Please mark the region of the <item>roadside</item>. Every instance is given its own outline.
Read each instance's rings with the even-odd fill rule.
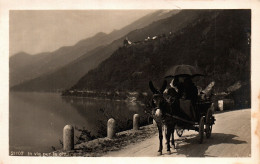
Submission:
[[[175,142],[177,149],[171,149],[172,152],[169,156],[166,151],[166,145],[163,145],[163,157],[251,157],[251,109],[244,109],[240,110],[227,111],[223,113],[219,113],[215,115],[216,119],[216,123],[213,127],[211,138],[207,139],[205,136],[202,144],[197,143],[199,142],[198,132],[185,130],[182,137],[178,137],[175,132]],[[109,157],[152,157],[157,156],[157,152],[159,144],[158,133],[156,135],[146,140],[141,143],[135,144],[130,145],[119,151],[109,152],[104,156]],[[162,142],[165,143],[165,141]]]
[[[74,150],[65,152],[61,150],[56,151],[52,153],[55,156],[78,156],[93,157],[97,157],[102,156],[106,153],[108,152],[121,150],[123,148],[129,145],[136,144],[154,136],[157,132],[157,127],[151,124],[146,126],[140,127],[140,130],[129,130],[117,133],[114,139],[104,138],[100,138],[87,142],[76,145]]]
[[[249,157],[250,153],[250,147],[251,143],[250,136],[250,113],[251,109],[245,109],[241,110],[237,110],[220,112],[215,113],[217,121],[216,120],[216,125],[213,126],[212,138],[208,139],[204,138],[204,144],[197,144],[197,132],[191,131],[184,131],[184,135],[181,137],[175,136],[177,146],[182,148],[176,151],[179,156],[187,156],[187,153],[191,156],[197,157],[202,156],[240,156],[240,155]],[[77,145],[75,145],[75,150],[67,152],[61,151],[63,150],[56,151],[52,154],[57,154],[57,156],[84,156],[89,157],[112,156],[156,156],[158,147],[158,134],[157,127],[153,125],[148,125],[139,128],[141,129],[136,131],[132,130],[129,130],[117,133],[114,139],[105,138],[101,138],[97,139]],[[237,153],[230,148],[235,146],[233,144],[238,144],[237,147],[241,147],[243,151],[239,151],[239,153]],[[204,153],[210,148],[211,152],[209,154],[213,153],[213,155],[207,155]],[[242,135],[242,139],[246,139],[246,141],[238,140]],[[227,147],[221,147],[226,144],[232,144]],[[197,147],[205,151],[198,151]],[[187,152],[191,147],[193,151],[189,150],[190,154]],[[177,153],[173,153],[174,157]],[[229,151],[233,152],[233,155],[231,152],[231,155]],[[240,129],[241,126],[244,129]],[[240,118],[245,117],[242,119]]]

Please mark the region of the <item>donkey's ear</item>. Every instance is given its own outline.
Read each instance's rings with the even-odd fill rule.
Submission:
[[[160,90],[161,93],[163,93],[166,88],[167,84],[167,82],[168,81],[164,80],[163,84]]]
[[[149,81],[149,86],[151,90],[154,94],[157,94],[158,93],[157,88],[156,90],[152,82],[153,81]]]

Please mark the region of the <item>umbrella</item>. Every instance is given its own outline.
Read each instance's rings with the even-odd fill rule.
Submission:
[[[166,78],[170,77],[183,76],[193,76],[191,77],[198,76],[203,76],[204,74],[196,67],[189,65],[177,65],[172,67],[166,72],[165,77]]]

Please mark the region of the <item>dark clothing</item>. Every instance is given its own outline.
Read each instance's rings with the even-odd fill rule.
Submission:
[[[186,100],[191,100],[192,107],[191,111],[192,109],[195,113],[195,117],[197,117],[198,112],[197,111],[196,105],[198,98],[198,90],[197,88],[192,81],[191,78],[186,78],[183,83],[177,83],[176,87],[178,88],[179,92],[178,91],[179,95],[179,98]],[[184,114],[183,117],[183,118],[187,118],[191,119],[192,118],[186,117],[185,113],[181,112]],[[192,120],[195,119],[197,118],[193,118]],[[180,110],[182,110],[181,108]]]
[[[179,99],[180,98],[181,98],[183,94],[184,90],[184,88],[183,83],[179,83],[175,84],[175,85],[178,90],[178,95],[177,93]]]
[[[191,100],[192,102],[196,102],[198,97],[198,91],[196,86],[195,85],[191,85],[193,86],[190,86],[184,89],[185,95],[186,93],[186,98],[184,99]]]
[[[192,100],[190,101],[192,105],[191,107],[192,109],[190,110],[194,110],[195,114],[195,117],[197,117],[196,107],[196,103],[198,98],[198,90],[197,88],[192,81],[191,78],[186,78],[183,83],[178,80],[179,79],[175,80],[173,84],[174,88],[169,88],[167,93],[168,97],[168,102],[170,102],[172,110],[173,108],[174,110],[174,115],[176,115],[182,118],[189,120],[193,120],[194,118],[193,119],[188,116],[180,107],[180,99],[188,100]],[[176,88],[178,89],[173,89]]]
[[[198,96],[198,90],[197,88],[192,81],[191,78],[186,78],[188,79],[185,79],[183,84],[184,88],[184,99],[191,100],[193,104],[196,103]]]

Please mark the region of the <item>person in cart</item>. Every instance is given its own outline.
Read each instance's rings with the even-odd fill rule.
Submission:
[[[182,115],[181,116],[185,118],[190,118],[190,116],[188,116],[181,110],[180,103],[180,99],[183,100],[189,100],[194,107],[198,99],[198,90],[197,88],[192,81],[191,77],[185,77],[187,78],[180,77],[176,77],[171,81],[170,86],[171,87],[167,90],[168,100],[171,104],[172,108],[176,108],[174,109],[179,112],[176,113],[182,113]],[[196,111],[194,111],[195,116],[197,115]]]
[[[166,74],[165,78],[172,78],[174,79],[171,84],[172,84],[171,88],[176,88],[174,89],[178,92],[177,93],[174,98],[179,100],[179,102],[174,104],[175,109],[177,105],[180,105],[177,107],[182,113],[186,113],[183,115],[187,115],[189,120],[196,120],[197,118],[197,111],[196,104],[198,100],[198,90],[197,88],[192,81],[193,76],[199,76],[203,75],[199,69],[195,67],[188,65],[176,65],[178,66],[174,66],[167,71]],[[168,94],[171,94],[170,89],[168,89]]]
[[[191,100],[191,101],[193,105],[197,102],[198,98],[198,90],[197,88],[192,81],[191,77],[188,77],[184,80],[183,87],[184,85],[183,98],[187,100]]]

